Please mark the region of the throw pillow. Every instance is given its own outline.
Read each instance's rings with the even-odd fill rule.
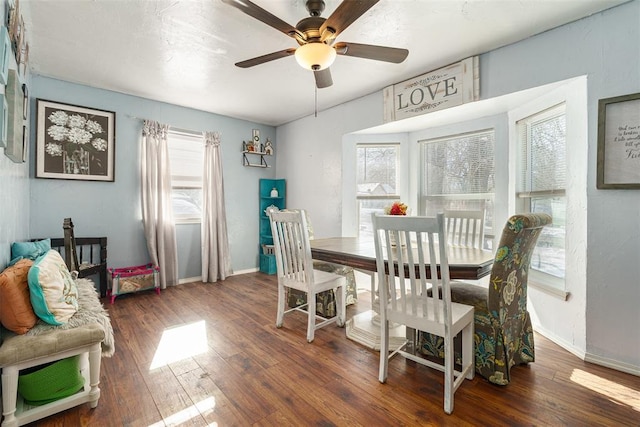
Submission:
[[[78,310],[78,292],[74,281],[61,255],[55,250],[49,250],[46,254],[38,258],[28,272],[28,281],[32,306],[36,315],[45,322],[54,325],[61,325],[67,323],[69,319]]]
[[[37,319],[30,302],[30,294],[27,280],[29,269],[33,265],[33,261],[26,259],[22,259],[14,265],[6,268],[0,275],[0,321],[4,327],[18,334],[24,334],[30,330],[36,323]]]
[[[51,239],[49,238],[43,240],[32,242],[14,242],[11,246],[11,252],[12,264],[15,263],[16,259],[26,259],[35,260],[51,249]]]

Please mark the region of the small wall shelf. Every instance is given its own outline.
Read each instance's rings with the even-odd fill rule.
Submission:
[[[271,155],[264,152],[248,151],[242,151],[243,157],[243,165],[251,167],[259,167],[266,168],[271,167],[267,163],[265,157]],[[257,157],[257,156],[259,156],[259,161]]]

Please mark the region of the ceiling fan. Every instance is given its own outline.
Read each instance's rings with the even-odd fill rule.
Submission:
[[[324,0],[306,0],[306,7],[309,12],[310,16],[299,21],[294,27],[248,0],[221,0],[258,20],[295,39],[300,46],[271,53],[236,63],[238,67],[247,68],[292,55],[303,68],[313,71],[317,88],[325,88],[331,86],[333,82],[329,68],[338,55],[357,57],[400,64],[408,55],[408,49],[344,42],[334,43],[338,35],[380,0],[344,0],[327,19],[320,16],[326,6]]]

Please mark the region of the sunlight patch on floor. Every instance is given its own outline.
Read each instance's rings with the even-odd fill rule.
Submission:
[[[570,378],[574,382],[584,387],[601,394],[616,402],[627,405],[633,409],[640,412],[640,391],[628,387],[587,372],[579,369],[574,369]]]
[[[151,370],[200,354],[206,353],[208,350],[205,320],[193,323],[165,329],[151,364],[150,369]]]
[[[215,398],[210,397],[197,403],[162,420],[148,426],[149,427],[159,427],[180,425],[195,417],[199,416],[208,411],[212,411],[215,407]],[[219,423],[212,423],[207,425],[210,427],[217,427]]]

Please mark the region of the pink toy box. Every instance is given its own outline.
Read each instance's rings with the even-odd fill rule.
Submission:
[[[158,295],[160,294],[159,279],[159,267],[150,264],[120,268],[108,268],[108,285],[107,296],[113,304],[117,296],[129,293],[133,293],[154,288]]]

